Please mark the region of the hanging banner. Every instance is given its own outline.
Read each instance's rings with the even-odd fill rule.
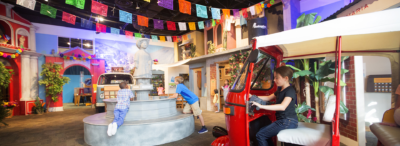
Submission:
[[[96,23],[96,32],[106,33],[106,25],[100,24],[101,23]]]
[[[150,35],[144,35],[144,37],[150,39],[151,38]]]
[[[148,17],[142,16],[141,15],[137,15],[138,23],[138,25],[148,27]]]
[[[132,24],[132,14],[124,11],[123,10],[119,10],[119,21]]]
[[[108,6],[104,4],[100,3],[96,1],[91,0],[93,1],[92,2],[91,12],[102,15],[106,17],[107,17],[107,14]]]
[[[222,9],[224,17],[224,19],[229,19],[230,17],[230,9]]]
[[[259,18],[251,19],[247,22],[248,34],[248,38],[253,38],[259,36],[266,35],[268,34],[267,23],[267,19],[266,17],[263,17]],[[252,40],[249,40],[249,44],[251,41]]]
[[[173,42],[177,42],[177,36],[172,36],[172,40]]]
[[[181,36],[177,36],[177,42],[181,42],[182,41],[182,37]]]
[[[176,28],[175,22],[169,21],[167,21],[167,26],[168,30],[174,30],[175,32]]]
[[[158,5],[165,8],[172,10],[173,10],[173,0],[158,0]]]
[[[240,23],[241,27],[242,25],[246,25],[247,24],[247,20],[242,16],[240,18]]]
[[[179,0],[179,10],[182,14],[183,13],[191,15],[191,3],[187,1],[183,0]]]
[[[41,5],[40,14],[42,14],[48,16],[52,18],[55,18],[56,17],[57,9],[56,9],[52,7],[42,3]]]
[[[204,29],[204,21],[199,21],[198,24],[199,29]]]
[[[251,15],[255,15],[256,11],[255,13],[255,8],[256,7],[252,6],[248,9],[250,9]]]
[[[150,3],[150,0],[143,0],[145,1]]]
[[[196,23],[194,22],[189,22],[188,25],[189,25],[189,29],[192,30],[196,30]]]
[[[156,35],[151,35],[153,41],[158,41],[158,36]]]
[[[135,35],[135,39],[143,38],[141,37],[143,36],[139,33],[134,33]]]
[[[214,19],[210,20],[212,21],[212,25],[213,27],[217,24],[216,23]]]
[[[207,8],[206,6],[202,5],[196,4],[196,9],[197,17],[208,19]]]
[[[248,16],[247,8],[243,8],[242,11],[242,16],[245,18],[249,17]]]
[[[240,19],[240,14],[238,9],[234,9],[232,10],[233,12],[235,20],[236,19]]]
[[[262,11],[261,4],[259,3],[255,5],[256,13],[256,14],[260,14]]]
[[[17,0],[17,4],[29,9],[34,10],[36,4],[36,0]]]
[[[179,27],[180,31],[186,31],[187,30],[186,23],[184,22],[178,22]]]
[[[172,42],[172,40],[171,36],[168,36],[166,37],[168,42]]]
[[[182,36],[183,40],[188,40],[187,35],[184,35]]]
[[[120,29],[115,28],[111,27],[110,26],[111,34],[119,35],[120,33]]]
[[[66,0],[65,3],[67,4],[72,5],[80,9],[84,9],[85,4],[85,0]]]
[[[153,19],[154,24],[154,28],[157,29],[164,29],[164,27],[163,20],[155,19]]]
[[[92,23],[93,25],[92,21],[91,21],[81,18],[81,27],[89,29],[92,29]]]
[[[126,38],[133,39],[133,32],[129,31],[126,31],[125,29],[125,34]]]
[[[205,23],[206,27],[211,27],[211,20],[205,20]]]
[[[220,9],[216,8],[211,8],[212,16],[213,19],[221,19]]]
[[[165,42],[165,36],[160,36],[159,35],[160,39],[161,42]]]
[[[76,16],[63,11],[62,17],[62,21],[75,25],[76,20]]]

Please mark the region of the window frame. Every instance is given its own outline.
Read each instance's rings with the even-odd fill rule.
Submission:
[[[264,69],[265,69],[265,64],[268,63],[269,60],[270,62],[271,58],[275,60],[275,66],[274,66],[275,68],[271,70],[273,71],[275,70],[277,65],[276,58],[268,54],[261,51],[259,52],[262,53],[262,54],[270,57],[263,65],[262,69],[260,71],[257,75],[255,79],[256,82],[256,79],[260,76],[260,72]],[[255,82],[252,83],[250,87],[250,90],[263,90],[265,91],[270,90],[272,89],[274,84],[274,80],[272,79],[271,86],[269,89],[254,89],[253,87],[255,83]],[[271,76],[273,76],[271,77],[274,78],[273,72]]]

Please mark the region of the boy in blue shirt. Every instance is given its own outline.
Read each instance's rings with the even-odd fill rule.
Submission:
[[[187,102],[184,107],[183,112],[185,114],[190,114],[192,110],[194,116],[197,116],[200,121],[202,125],[202,127],[199,131],[198,133],[200,134],[208,132],[207,128],[205,127],[204,120],[201,114],[202,111],[201,110],[199,106],[199,100],[197,96],[192,92],[183,84],[184,80],[183,77],[179,76],[176,76],[174,81],[177,86],[176,89],[176,93],[172,96],[168,98],[177,98],[180,93],[182,96]]]
[[[114,118],[113,122],[108,125],[108,130],[107,132],[108,136],[111,136],[116,134],[117,130],[123,123],[126,115],[129,109],[130,103],[130,101],[133,101],[133,96],[134,98],[133,92],[129,89],[129,85],[125,82],[121,82],[119,85],[120,89],[117,94],[117,103],[114,110]]]

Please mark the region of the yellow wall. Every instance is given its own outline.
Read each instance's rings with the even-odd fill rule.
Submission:
[[[204,55],[204,33],[202,32],[197,31],[193,31],[183,35],[191,35],[191,38],[193,43],[196,47],[196,52],[198,56],[196,57]],[[178,60],[179,55],[183,55],[182,54],[178,54],[178,48],[179,50],[178,44],[176,41],[174,44],[174,59],[176,63]],[[182,42],[184,42],[188,41],[187,39],[183,39],[183,36],[182,38]]]

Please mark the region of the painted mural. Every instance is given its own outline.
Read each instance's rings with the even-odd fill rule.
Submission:
[[[134,55],[138,49],[135,43],[123,42],[111,40],[99,39],[95,39],[95,51],[96,57],[104,59],[106,63],[106,68],[105,68],[107,72],[111,71],[111,67],[123,67],[125,72],[129,72],[134,66]],[[153,60],[158,58],[159,64],[167,64],[174,63],[174,49],[171,47],[165,47],[161,46],[149,45],[145,51],[149,53]]]

